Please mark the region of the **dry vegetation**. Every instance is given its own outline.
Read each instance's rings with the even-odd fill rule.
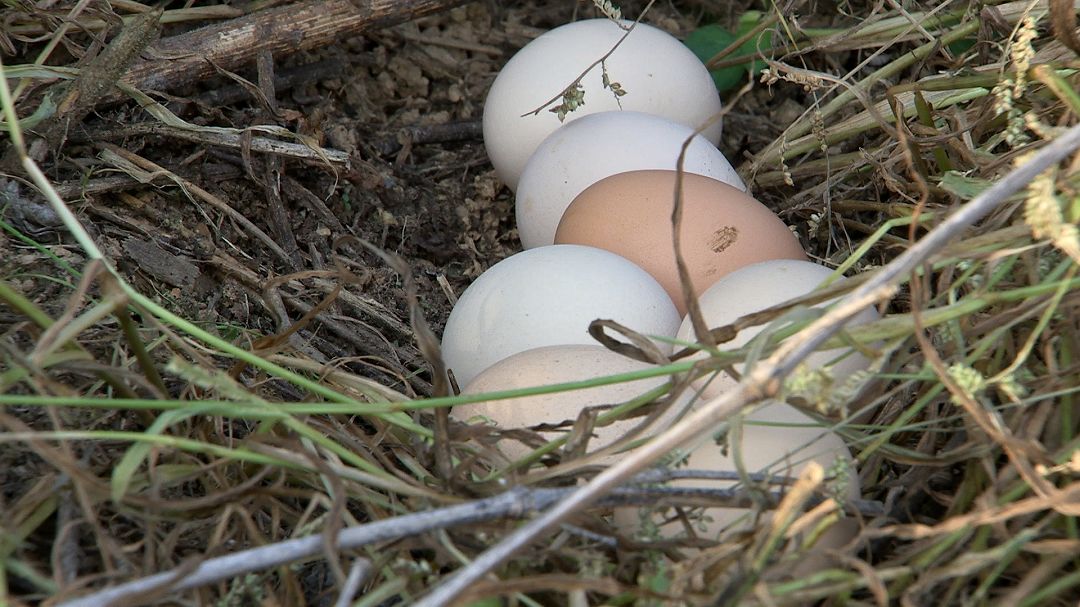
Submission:
[[[287,28],[316,26],[277,16],[255,40],[204,52],[184,36],[199,26],[231,27],[261,10],[259,3],[218,6],[165,5],[163,13],[136,2],[37,3],[5,0],[0,11],[0,52],[6,81],[0,179],[0,605],[58,604],[87,594],[94,605],[120,604],[93,592],[162,572],[123,604],[411,604],[508,535],[527,511],[558,501],[597,469],[550,444],[531,466],[501,471],[475,441],[483,431],[448,425],[440,411],[462,399],[446,395],[433,345],[454,298],[484,269],[518,249],[510,194],[496,182],[484,154],[477,124],[488,84],[513,51],[546,29],[596,11],[590,3],[370,2],[384,13],[369,26],[344,2],[280,3],[270,11],[311,11],[325,38],[294,50]],[[847,334],[877,361],[866,389],[797,372],[785,394],[842,435],[856,457],[864,500],[840,505],[821,499],[831,479],[809,475],[777,494],[748,489],[687,496],[650,483],[622,493],[620,500],[665,504],[746,503],[787,514],[722,543],[620,536],[609,523],[610,504],[580,511],[468,589],[472,605],[615,605],[1075,605],[1080,597],[1080,405],[1080,157],[1072,152],[898,280],[882,320]],[[729,94],[723,148],[760,198],[793,226],[814,259],[865,280],[909,249],[949,215],[1079,122],[1080,50],[1074,1],[832,2],[697,2],[656,3],[646,20],[682,36],[703,22],[732,23],[747,7],[764,11],[775,42],[764,78]],[[786,531],[830,523],[842,513],[862,529],[819,573],[794,579],[787,574],[808,548]],[[706,367],[675,360],[663,368],[675,390]],[[260,547],[232,570],[221,557]],[[866,424],[850,420],[860,410],[877,410]],[[510,481],[529,490],[503,495]]]

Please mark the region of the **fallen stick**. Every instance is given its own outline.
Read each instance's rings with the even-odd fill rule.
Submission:
[[[148,603],[174,593],[225,580],[241,575],[313,557],[321,552],[326,538],[320,534],[286,540],[196,562],[189,561],[170,571],[156,573],[60,603],[57,607],[105,607],[116,604]],[[394,541],[427,532],[481,522],[508,518],[519,519],[550,506],[573,492],[574,488],[529,488],[518,486],[495,496],[426,511],[411,513],[343,529],[337,533],[338,550],[344,551],[387,541]],[[655,505],[663,499],[707,500],[730,507],[750,508],[756,500],[748,489],[642,486],[625,488],[614,492],[606,503],[610,505]],[[642,474],[635,482],[660,482],[673,478],[711,478],[736,481],[741,479],[737,472],[651,470]],[[881,516],[884,512],[881,503],[855,499],[849,505],[866,516]],[[766,494],[776,503],[782,498],[782,493],[770,491]],[[769,475],[751,474],[752,479],[761,482],[770,480]],[[821,498],[814,498],[811,503],[820,504]]]
[[[110,142],[123,139],[127,137],[148,135],[165,137],[240,151],[245,143],[242,135],[212,130],[190,130],[156,122],[141,122],[112,128],[95,129],[82,136],[72,137],[72,141],[101,142]],[[313,162],[329,162],[334,164],[347,166],[349,162],[348,152],[326,148],[317,148],[312,145],[278,140],[267,137],[253,136],[248,139],[247,144],[251,151]]]
[[[464,4],[467,0],[318,0],[295,3],[261,11],[163,39],[153,46],[148,58],[135,63],[122,80],[142,90],[172,90],[218,74],[218,69],[235,70],[253,61],[261,52],[268,51],[276,58],[334,43],[346,37],[365,31],[387,27]],[[118,91],[113,91],[107,100],[118,101],[127,98]]]

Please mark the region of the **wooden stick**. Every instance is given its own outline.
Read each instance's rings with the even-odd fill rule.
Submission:
[[[464,4],[466,0],[311,0],[261,11],[160,40],[153,48],[150,58],[136,62],[123,80],[143,90],[171,90],[217,75],[216,68],[235,70],[251,62],[261,52],[268,51],[276,57],[284,57],[295,52],[332,44],[346,37],[368,30],[387,27]],[[122,95],[117,90],[110,98],[111,102],[122,100]]]

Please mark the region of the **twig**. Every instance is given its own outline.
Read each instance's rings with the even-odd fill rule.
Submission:
[[[348,576],[343,585],[338,599],[336,603],[336,607],[347,607],[352,604],[354,598],[359,590],[362,583],[368,576],[373,568],[371,561],[365,558],[358,558],[354,560]]]
[[[190,130],[153,122],[145,122],[91,131],[84,137],[72,138],[76,141],[92,141],[113,140],[136,136],[147,135],[174,138],[201,144],[217,146],[239,150],[246,144],[251,151],[315,162],[329,162],[344,166],[349,165],[349,155],[345,152],[313,145],[276,140],[271,138],[249,135],[245,143],[244,135],[208,130]]]
[[[478,120],[472,120],[431,125],[419,125],[409,126],[399,129],[392,138],[384,139],[374,145],[379,154],[388,155],[394,153],[402,149],[403,145],[402,141],[407,141],[413,144],[443,143],[466,140],[478,140],[482,138],[482,123]]]
[[[172,571],[152,575],[62,603],[57,607],[105,607],[145,593],[176,592],[223,580],[254,571],[282,565],[318,554],[323,548],[324,537],[320,534],[280,542],[206,560],[194,566],[189,562]],[[467,503],[399,516],[342,530],[336,535],[339,550],[349,550],[376,543],[396,540],[435,530],[503,518],[520,518],[558,502],[573,492],[574,488],[536,489],[517,487],[496,496]],[[616,505],[654,505],[661,499],[708,500],[713,504],[734,507],[749,507],[763,493],[776,503],[783,495],[775,492],[758,492],[753,495],[746,489],[722,489],[687,487],[642,487],[618,490],[605,504]],[[866,516],[880,516],[885,510],[879,502],[857,501],[852,505]],[[641,477],[643,483],[669,476],[665,471],[651,471]],[[686,471],[696,475],[709,474],[703,471]]]
[[[650,0],[650,1],[635,20],[627,27],[619,26],[624,28],[624,33],[616,43],[602,56],[592,63],[579,74],[579,76],[555,96],[533,110],[525,113],[520,117],[526,117],[530,115],[537,115],[546,108],[566,95],[579,85],[582,80],[596,67],[604,63],[613,54],[632,32],[641,20],[649,11],[656,0]]]
[[[295,88],[304,83],[319,82],[331,78],[339,77],[347,71],[341,61],[322,60],[284,68],[277,71],[274,86],[278,93]],[[189,104],[211,107],[222,107],[234,104],[250,98],[250,92],[238,84],[229,84],[199,94],[187,99],[173,100],[177,104],[183,106]],[[359,56],[357,63],[361,66],[366,66],[367,56]],[[350,68],[354,67],[351,63]]]
[[[74,27],[87,32],[99,32],[111,26],[114,22],[101,18],[69,14],[61,20],[61,28],[55,31],[48,29],[46,21],[24,22],[13,24],[6,24],[7,29],[6,33],[24,37],[62,34]],[[205,6],[165,10],[159,20],[162,25],[168,25],[195,21],[202,22],[213,19],[228,19],[243,16],[243,11],[232,6],[218,5],[216,6]],[[133,14],[121,15],[120,19],[128,23],[151,9],[147,8],[143,11]]]
[[[365,31],[387,27],[464,4],[464,0],[312,0],[291,3],[258,11],[221,23],[211,25],[162,39],[154,47],[157,55],[136,63],[128,73],[124,81],[142,90],[173,90],[219,74],[217,69],[236,70],[248,64],[259,52],[267,50],[280,57],[324,46]],[[115,94],[108,97],[109,101],[123,101],[123,95]]]
[[[302,259],[298,249],[297,241],[281,193],[281,178],[285,170],[281,157],[270,155],[256,161],[252,156],[246,143],[250,138],[249,134],[242,141],[241,151],[245,169],[250,179],[263,188],[269,213],[269,224],[282,249],[287,253],[293,270],[299,270],[302,265]],[[272,54],[264,50],[258,54],[256,61],[258,76],[258,85],[266,104],[263,119],[269,121],[277,119],[281,113],[277,104],[277,92],[275,88],[274,61]]]
[[[268,545],[204,561],[180,577],[173,571],[153,575],[103,590],[65,603],[61,603],[61,607],[102,607],[122,602],[129,597],[170,586],[172,591],[184,590],[227,579],[252,571],[274,567],[317,554],[321,549],[324,539],[320,534]],[[344,530],[338,536],[339,549],[348,550],[372,543],[397,539],[449,526],[488,520],[493,514],[519,516],[527,511],[550,503],[553,496],[546,493],[518,490],[505,493],[493,498],[432,511],[411,514]],[[536,501],[530,503],[530,496]]]
[[[427,45],[437,46],[487,55],[491,57],[501,57],[504,53],[502,49],[489,45],[446,37],[441,37],[406,32],[399,34],[402,39]]]
[[[673,195],[673,203],[671,219],[672,229],[672,243],[683,299],[686,303],[688,315],[694,332],[703,345],[713,347],[717,346],[717,341],[707,327],[694,287],[689,268],[684,256],[681,242],[683,210],[683,188],[686,156],[690,145],[694,138],[719,121],[733,108],[741,97],[751,90],[753,83],[746,83],[739,91],[733,100],[696,129],[682,144],[676,165],[676,180]]]
[[[417,603],[415,607],[434,607],[448,604],[489,572],[503,563],[544,533],[554,528],[567,517],[596,502],[640,470],[673,450],[712,431],[716,425],[744,407],[776,393],[783,378],[805,358],[838,331],[846,321],[867,307],[892,295],[904,277],[967,228],[982,218],[1048,167],[1059,162],[1080,147],[1080,124],[1072,127],[1002,179],[948,217],[916,244],[878,271],[859,287],[840,300],[836,306],[790,340],[783,343],[771,357],[747,372],[734,390],[706,403],[665,432],[601,473],[591,481],[481,555]]]
[[[160,18],[164,10],[159,8],[133,18],[98,56],[90,60],[81,70],[75,81],[56,84],[49,92],[56,105],[56,113],[39,126],[40,139],[29,138],[27,151],[39,163],[50,152],[58,151],[70,131],[81,125],[82,121],[105,96],[112,91],[116,83],[147,46],[157,39],[161,31]],[[19,148],[12,146],[4,156],[3,166],[13,166],[18,164]]]

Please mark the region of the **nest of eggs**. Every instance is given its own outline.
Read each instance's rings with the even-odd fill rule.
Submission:
[[[214,76],[193,77],[147,49],[201,48],[195,24],[235,29],[264,12],[217,6],[166,10],[161,33],[157,14],[123,6],[57,20],[49,8],[13,8],[0,35],[7,83],[0,202],[0,504],[4,512],[0,582],[16,603],[188,602],[314,604],[766,604],[1074,604],[1077,599],[1077,385],[1080,185],[1075,140],[1080,43],[1072,0],[916,6],[851,2],[764,8],[753,3],[486,5],[405,1],[341,44],[217,54]],[[632,72],[663,55],[657,44],[629,64],[588,47],[570,79],[529,70],[509,89],[528,92],[555,134],[579,133],[604,102],[649,115],[697,111],[723,119],[701,129],[675,166],[633,166],[567,194],[560,171],[599,170],[636,151],[670,155],[649,124],[588,132],[533,170],[529,133],[504,134],[522,177],[501,163],[481,117],[492,82],[521,48],[562,24],[592,18],[622,41],[617,10],[698,54],[705,89],[674,70],[649,76],[673,81],[653,91]],[[330,2],[283,4],[264,27],[323,19],[339,25],[355,6]],[[523,225],[523,190],[563,201],[535,232]],[[672,206],[635,220],[629,201],[669,193]],[[506,268],[572,248],[583,257],[550,257],[547,267]],[[707,261],[741,247],[746,257],[721,271]],[[735,215],[752,208],[772,232],[758,232]],[[540,54],[540,64],[573,48],[565,41]],[[569,339],[545,315],[578,328]],[[475,295],[487,283],[503,300]]]

